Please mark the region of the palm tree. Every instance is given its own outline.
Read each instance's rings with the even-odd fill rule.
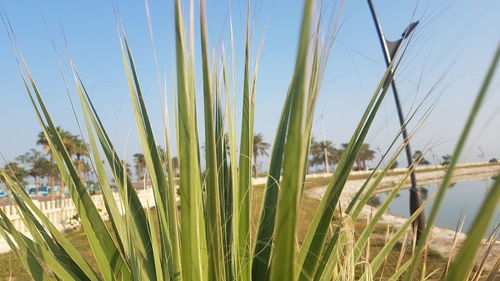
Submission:
[[[173,157],[172,160],[172,166],[173,176],[176,177],[179,175],[179,171],[180,167],[179,165],[179,161],[178,157]]]
[[[160,160],[165,171],[167,169],[168,165],[167,157],[167,153],[166,151],[162,146],[158,145],[157,148],[158,153],[160,158]]]
[[[448,154],[443,156],[442,157],[441,165],[443,166],[446,166],[451,162],[452,156]]]
[[[314,137],[311,140],[310,152],[311,156],[310,162],[311,166],[318,165],[323,165],[326,171],[328,171],[328,167],[338,162],[340,158],[340,151],[334,147],[333,142],[328,140],[322,141],[316,141]]]
[[[358,170],[367,170],[368,168],[366,161],[370,161],[374,159],[375,157],[375,151],[370,149],[369,144],[364,142],[361,146],[361,147],[355,160],[356,164]],[[343,144],[342,145],[344,151],[348,145],[349,144],[345,143]]]
[[[90,175],[91,175],[93,171],[91,166],[89,163],[89,161],[83,160],[80,166],[81,172],[84,178],[87,183],[87,185],[92,181],[88,180],[90,179]]]
[[[310,168],[311,168],[317,165],[322,164],[324,163],[322,159],[324,159],[321,155],[321,150],[319,142],[317,142],[314,136],[311,139],[309,155],[310,154],[309,164]]]
[[[37,145],[41,145],[45,151],[45,152],[50,153],[50,146],[44,132],[43,131],[39,133],[37,137],[38,138],[36,143]]]
[[[81,165],[82,163],[81,156],[88,153],[86,150],[86,145],[79,137],[72,134],[68,131],[58,127],[58,132],[62,140],[64,146],[69,156],[77,155],[77,171],[81,177]],[[61,197],[65,195],[65,185],[64,178],[60,174],[60,187],[59,194]]]
[[[46,137],[44,132],[43,131],[38,134],[38,138],[36,143],[37,145],[41,145],[44,151],[49,155],[50,163],[54,165],[54,161],[52,153],[50,147],[50,145]],[[55,177],[57,176],[52,173],[51,172],[48,176],[48,184],[50,187],[50,191],[51,197],[54,197],[54,193]],[[56,128],[59,130],[59,127]]]
[[[254,177],[257,177],[258,173],[258,169],[257,158],[260,156],[268,156],[268,152],[267,152],[270,147],[270,144],[264,141],[264,136],[260,133],[255,135],[254,134],[253,145],[253,159],[254,157],[253,169]]]
[[[141,153],[137,153],[133,155],[134,159],[134,166],[136,174],[138,180],[144,179],[145,177],[146,165],[144,155]]]
[[[128,176],[131,174],[130,165],[131,164],[129,164],[124,160],[120,160],[121,164]]]
[[[87,145],[78,135],[74,135],[73,137],[72,135],[71,149],[73,150],[70,152],[76,156],[75,164],[76,163],[78,174],[79,172],[80,176],[85,178],[84,181],[88,180],[85,177],[86,173],[84,173],[86,163],[85,162],[83,158],[84,157],[88,157],[89,153],[87,149]]]
[[[14,162],[9,162],[5,164],[4,168],[3,168],[9,176],[10,177],[15,181],[22,185],[26,184],[25,179],[27,176],[28,178],[29,172],[21,166],[16,162],[12,161]],[[5,182],[5,180],[0,174],[0,182]]]
[[[369,144],[367,143],[363,143],[360,150],[358,154],[358,157],[362,165],[363,170],[367,170],[368,168],[367,164],[366,166],[366,161],[370,161],[374,159],[375,157],[375,151],[370,149]]]
[[[46,176],[50,175],[50,163],[46,156],[39,151],[35,149],[29,150],[31,151],[17,157],[16,160],[23,164],[23,165],[29,169],[28,172],[29,176],[33,177],[35,185],[35,193],[38,197],[38,188],[40,185],[40,180]]]
[[[415,151],[413,157],[414,161],[418,163],[418,165],[428,165],[431,163],[426,159],[425,159],[423,154],[420,150],[416,150],[418,151]]]
[[[68,131],[57,125],[56,129],[61,138],[64,145],[68,151],[68,152],[73,151],[74,140],[75,136],[73,135]],[[38,134],[37,145],[41,145],[46,152],[50,154],[51,154],[50,144],[49,143],[43,131]]]
[[[56,129],[62,140],[63,144],[68,152],[70,156],[74,154],[74,136],[68,131],[63,129],[62,127],[58,126]],[[51,150],[50,145],[46,137],[44,132],[40,132],[38,135],[38,139],[36,143],[37,145],[41,145],[45,151],[49,154],[50,158],[50,162],[53,163],[53,155]],[[59,173],[60,179],[60,195],[64,195],[64,180]],[[55,176],[51,177],[51,179],[49,179],[51,188],[51,196],[54,197],[54,186]]]

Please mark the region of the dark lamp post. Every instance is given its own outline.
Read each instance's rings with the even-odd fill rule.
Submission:
[[[411,170],[410,177],[411,182],[410,195],[410,214],[413,214],[420,206],[422,204],[413,167],[414,164],[412,159],[412,155],[405,122],[405,117],[404,117],[396,85],[393,77],[391,85],[396,105],[399,120],[402,131],[402,135],[405,143],[406,143],[405,150],[408,166]],[[418,24],[418,21],[410,24],[402,34],[400,39],[395,41],[389,41],[385,39],[379,20],[375,12],[373,4],[371,0],[367,0],[373,20],[375,24],[381,46],[383,51],[386,64],[389,67],[394,57],[396,52],[404,39],[406,39]],[[417,235],[417,240],[418,240],[425,226],[425,214],[422,212],[413,223],[413,228]],[[393,73],[393,69],[391,69],[391,76]]]

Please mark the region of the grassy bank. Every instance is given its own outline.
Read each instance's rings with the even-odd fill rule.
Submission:
[[[12,252],[0,254],[0,280],[25,281],[33,279],[18,261],[16,255]],[[298,215],[297,235],[299,243],[304,239],[319,202],[318,200],[304,197]],[[92,252],[85,234],[82,229],[69,231],[64,234],[68,239],[89,263],[94,270],[98,271],[98,266]],[[378,254],[387,241],[387,231],[395,231],[383,223],[376,226],[370,239],[369,254],[365,254],[372,258]],[[398,243],[387,257],[382,269],[377,276],[386,278],[392,276],[401,261],[398,262],[401,254],[402,244]],[[255,235],[255,230],[258,225],[258,216],[264,193],[264,186],[255,186],[252,198],[252,220],[253,230],[252,234]],[[427,268],[428,272],[436,271],[436,276],[440,276],[448,260],[430,251],[427,257]],[[366,222],[360,220],[355,223],[355,235],[359,235],[366,226]],[[317,180],[308,182],[309,187],[323,185],[323,181]],[[403,260],[405,261],[411,258],[411,249],[406,249]],[[359,265],[356,271],[358,279],[364,270]],[[333,218],[338,222],[338,217]],[[110,226],[109,221],[106,225]]]

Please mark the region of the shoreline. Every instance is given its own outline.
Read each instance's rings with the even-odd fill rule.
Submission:
[[[50,200],[34,200],[39,207],[45,210],[49,218],[60,231],[69,229],[68,219],[73,216],[76,212],[70,198]],[[469,163],[467,164],[458,164],[453,179],[457,181],[469,180],[498,175],[500,172],[500,164],[478,163]],[[445,257],[448,257],[451,252],[451,246],[455,235],[455,231],[448,229],[434,226],[432,233],[432,238],[429,247]],[[349,178],[341,195],[340,202],[344,209],[372,171],[355,171],[350,174]],[[437,166],[425,166],[416,168],[417,181],[422,184],[430,184],[440,182],[445,172],[445,167]],[[386,176],[382,180],[376,192],[379,193],[390,191],[393,186],[400,181],[407,169],[402,168],[398,169],[394,169]],[[380,223],[389,224],[397,227],[402,225],[407,219],[387,212],[382,215]],[[323,185],[304,189],[304,196],[320,201],[327,187]],[[137,190],[141,201],[144,206],[154,206],[154,200],[150,187],[145,190],[141,189]],[[13,206],[1,206],[17,228],[25,228],[17,214],[15,214]],[[500,256],[500,241],[496,241],[486,265],[490,269],[496,260],[490,258]],[[377,210],[378,208],[366,205],[362,210],[361,217],[367,218]],[[0,237],[0,253],[4,253],[12,251],[4,239]],[[328,179],[332,174],[311,174],[306,177],[309,179]],[[104,209],[104,204],[100,195],[93,195],[95,203]],[[254,178],[252,184],[257,185],[265,183],[267,178]],[[464,241],[466,234],[459,232],[458,237],[460,241]],[[119,201],[119,194],[114,194],[117,201]],[[104,211],[102,215],[104,219],[107,216]],[[455,253],[459,248],[458,244]]]
[[[467,236],[465,233],[445,228],[434,226],[430,237],[429,248],[435,251],[447,259],[451,254],[453,258],[460,249],[463,242]],[[478,179],[499,175],[500,173],[500,165],[490,165],[488,166],[475,166],[471,167],[463,166],[457,166],[453,178],[453,182]],[[348,180],[340,198],[340,204],[344,210],[366,179],[366,176],[364,179]],[[427,169],[423,172],[417,171],[416,175],[418,183],[423,185],[439,183],[444,175],[445,169],[435,170]],[[402,180],[403,175],[390,175],[384,178],[375,192],[377,194],[391,191],[391,189]],[[386,211],[382,216],[379,223],[391,225],[398,228],[402,226],[407,219]],[[492,269],[498,256],[500,256],[500,240],[496,240],[488,257],[485,266],[486,269]],[[304,195],[314,199],[321,200],[326,189],[326,186],[309,188],[304,191]],[[366,205],[362,210],[359,218],[367,219],[379,209],[372,206]],[[457,244],[453,252],[452,251],[455,234],[457,237]],[[409,180],[402,189],[409,188]],[[411,234],[411,228],[407,231]],[[483,238],[483,244],[487,240]],[[482,256],[479,254],[477,258]]]

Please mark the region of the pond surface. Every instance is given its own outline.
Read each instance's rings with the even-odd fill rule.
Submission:
[[[458,182],[447,190],[438,215],[435,222],[437,226],[455,230],[462,215],[466,218],[461,232],[468,232],[474,220],[476,215],[493,183],[491,178],[484,179]],[[404,217],[409,217],[409,190],[406,189],[399,192],[398,196],[392,202],[388,210],[391,213]],[[498,206],[486,235],[487,237],[500,222],[500,206]],[[426,200],[426,193],[431,197],[437,190],[438,184],[423,186],[423,196]],[[434,202],[432,198],[425,208],[426,217],[428,216]],[[380,202],[384,201],[388,193],[378,194]]]

